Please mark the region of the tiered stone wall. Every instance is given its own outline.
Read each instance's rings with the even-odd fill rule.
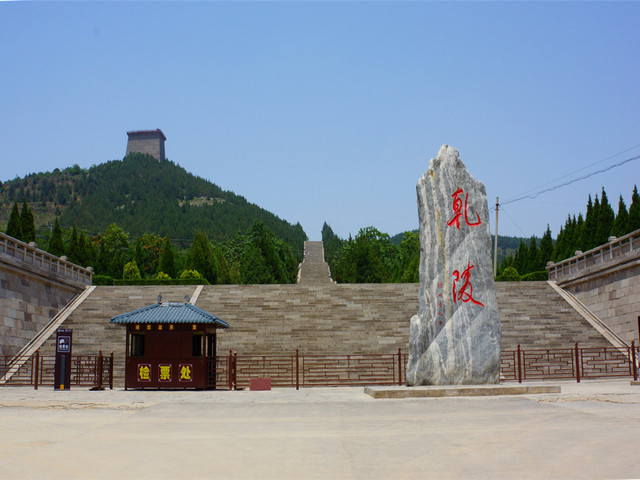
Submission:
[[[559,286],[570,292],[591,310],[599,319],[605,323],[628,344],[634,339],[638,344],[638,317],[640,313],[640,229],[620,238],[612,238],[610,242],[595,249],[577,255],[562,262],[548,266],[550,279],[556,281]]]
[[[299,285],[225,285],[205,286],[197,298],[196,305],[230,323],[230,329],[218,331],[218,353],[224,356],[230,349],[242,354],[292,354],[297,349],[304,354],[396,353],[399,348],[408,353],[409,333],[409,320],[418,310],[418,284],[341,284]],[[502,350],[515,349],[519,343],[525,349],[572,347],[575,341],[586,347],[611,347],[610,343],[592,327],[546,282],[497,283],[496,294],[502,328]],[[195,298],[197,286],[141,286],[137,287],[98,287],[71,315],[63,326],[74,330],[74,354],[97,354],[100,349],[106,355],[113,350],[115,357],[116,385],[121,385],[125,351],[125,327],[109,324],[110,317],[155,303],[160,293],[165,301],[185,301],[185,295]],[[50,338],[41,349],[42,355],[53,355],[55,338]]]
[[[8,236],[0,233],[0,355],[14,355],[68,303],[76,295],[91,283],[91,272]]]

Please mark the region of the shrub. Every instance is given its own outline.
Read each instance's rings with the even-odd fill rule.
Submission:
[[[545,269],[545,271],[540,271],[532,272],[523,276],[522,277],[522,281],[544,281],[548,280],[548,273]]]
[[[132,260],[124,265],[123,272],[123,279],[128,280],[132,280],[141,279],[140,271],[135,260]]]
[[[513,281],[521,281],[521,278],[516,269],[512,267],[507,267],[496,279],[496,281],[502,281],[506,282]]]
[[[204,280],[204,278],[202,274],[201,274],[196,270],[184,270],[181,274],[179,278],[182,279],[200,279]]]
[[[156,279],[159,280],[164,281],[169,280],[172,278],[167,274],[161,271],[157,274]]]
[[[92,285],[99,286],[110,286],[114,284],[114,280],[111,276],[103,275],[93,275],[92,278]]]

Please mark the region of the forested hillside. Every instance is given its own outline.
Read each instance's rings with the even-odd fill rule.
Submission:
[[[293,225],[236,194],[223,190],[215,184],[191,174],[169,160],[159,161],[150,156],[136,153],[116,161],[110,161],[84,170],[77,166],[48,173],[33,174],[0,184],[0,222],[6,226],[14,201],[28,203],[36,219],[36,228],[40,233],[43,228],[51,230],[56,216],[64,229],[75,225],[93,235],[103,232],[114,223],[134,237],[151,234],[185,240],[184,246],[190,244],[196,230],[203,231],[214,241],[229,241],[238,233],[249,230],[254,223],[261,222],[279,238],[285,241],[301,252],[306,235],[300,224]]]

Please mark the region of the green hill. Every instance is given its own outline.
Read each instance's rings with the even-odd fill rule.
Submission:
[[[114,222],[135,237],[150,233],[190,243],[196,230],[204,231],[213,240],[223,241],[231,239],[237,232],[246,231],[257,221],[262,222],[280,238],[301,251],[307,237],[300,224],[293,225],[245,199],[187,171],[169,160],[159,161],[151,156],[136,153],[119,160],[111,161],[86,169],[75,166],[46,173],[31,174],[23,178],[17,178],[0,184],[0,224],[6,226],[14,199],[21,203],[25,198],[34,213],[37,229],[50,228],[55,216],[59,216],[63,228],[71,227],[74,223],[91,234],[103,232]]]

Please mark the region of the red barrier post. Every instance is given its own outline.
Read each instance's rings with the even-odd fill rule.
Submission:
[[[576,377],[577,383],[580,383],[580,358],[579,353],[578,342],[575,342],[575,355],[576,373]]]
[[[399,386],[402,386],[402,357],[401,348],[398,348],[398,372],[399,376],[398,383]]]
[[[299,349],[296,349],[296,390],[299,390]]]
[[[103,367],[103,357],[102,350],[99,350],[99,354],[96,360],[96,373],[95,384],[94,388],[97,390],[102,390]]]
[[[237,351],[234,351],[233,354],[233,378],[232,376],[233,384],[233,389],[237,391]]]
[[[232,362],[233,358],[232,354],[232,350],[229,350],[228,365],[227,374],[228,372],[228,390],[232,390]]]
[[[634,340],[632,340],[631,345],[631,353],[632,363],[633,375],[634,381],[637,381],[638,377],[637,365],[636,360],[636,356],[635,345]]]
[[[37,390],[38,388],[38,383],[39,363],[39,350],[37,350],[35,356],[35,364],[32,368],[34,377],[34,389]]]
[[[521,348],[519,343],[517,346],[517,362],[518,378],[518,382],[522,384],[522,375],[521,354]]]
[[[113,379],[114,359],[114,353],[112,350],[110,353],[110,357],[109,376],[109,387],[112,391],[113,387]]]

